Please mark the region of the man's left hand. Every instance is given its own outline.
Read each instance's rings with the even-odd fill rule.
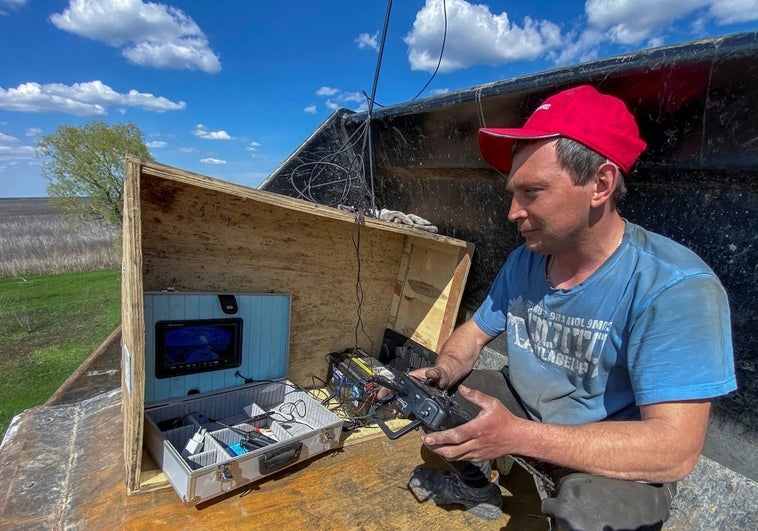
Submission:
[[[526,421],[515,416],[498,400],[493,397],[461,385],[458,390],[459,396],[480,407],[481,411],[474,419],[462,425],[452,429],[437,432],[425,433],[421,439],[423,444],[439,455],[448,460],[485,461],[497,458],[508,454],[513,446],[511,442],[518,432],[518,424]]]

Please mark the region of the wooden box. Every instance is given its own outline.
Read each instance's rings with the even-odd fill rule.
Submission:
[[[386,327],[436,351],[453,330],[474,247],[467,242],[371,218],[360,220],[352,213],[218,180],[156,163],[127,157],[125,174],[122,281],[122,353],[125,481],[129,494],[149,487],[142,479],[146,377],[144,293],[171,289],[181,292],[214,293],[282,293],[291,296],[290,345],[286,379],[307,387],[326,373],[325,354],[355,346],[377,356]]]

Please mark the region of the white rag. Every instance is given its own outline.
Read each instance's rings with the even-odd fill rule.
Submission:
[[[438,228],[425,219],[413,214],[406,214],[402,212],[386,209],[381,209],[378,213],[379,219],[401,224],[407,225],[433,233],[438,233]]]

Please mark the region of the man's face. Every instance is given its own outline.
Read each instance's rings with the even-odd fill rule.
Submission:
[[[513,195],[507,219],[516,223],[528,249],[544,254],[555,254],[573,249],[583,236],[584,230],[590,225],[590,204],[595,187],[594,178],[585,186],[577,186],[572,182],[570,174],[559,165],[555,151],[556,139],[549,139],[528,144],[514,156],[512,168],[507,186]]]

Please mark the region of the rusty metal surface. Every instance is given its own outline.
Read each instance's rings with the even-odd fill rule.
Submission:
[[[121,379],[120,361],[121,357],[121,330],[120,325],[77,369],[56,391],[44,404],[49,406],[67,404],[74,404],[96,396],[101,393],[120,387]]]

